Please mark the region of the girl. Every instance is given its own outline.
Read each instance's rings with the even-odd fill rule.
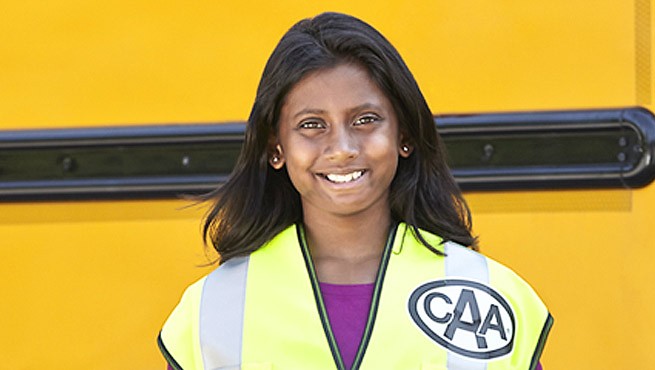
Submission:
[[[210,196],[216,202],[205,223],[204,234],[220,255],[220,267],[189,288],[159,334],[159,346],[172,369],[535,369],[553,319],[531,288],[508,269],[475,252],[476,240],[471,234],[470,212],[445,162],[444,146],[436,131],[433,116],[414,79],[396,50],[382,35],[361,20],[343,14],[327,13],[298,22],[284,35],[266,64],[248,124],[242,151],[230,180]]]

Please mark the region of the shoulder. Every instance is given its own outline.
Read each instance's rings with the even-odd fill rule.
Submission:
[[[179,302],[164,324],[161,334],[162,341],[167,345],[176,341],[190,343],[191,336],[195,336],[197,330],[201,305],[205,304],[207,300],[216,300],[229,301],[236,297],[242,297],[245,286],[250,260],[250,256],[244,257],[235,257],[221,264],[211,272],[186,288]],[[289,234],[286,230],[273,239],[279,238],[281,234]],[[263,245],[262,249],[273,242]],[[252,254],[261,254],[259,250]],[[208,292],[221,294],[206,294]]]
[[[192,318],[197,309],[204,285],[208,276],[205,276],[186,288],[178,304],[173,311],[166,322],[163,330],[169,332],[179,331],[180,324],[184,322],[189,322]]]
[[[530,284],[509,267],[489,257],[453,242],[444,243],[446,271],[446,275],[466,277],[486,283],[506,294],[511,296],[520,295],[525,299],[534,301],[542,304],[541,300]]]
[[[535,311],[543,320],[548,313],[543,303],[533,288],[522,278],[510,268],[476,251],[451,241],[444,242],[442,238],[424,230],[419,230],[422,239],[436,249],[444,253],[444,256],[438,256],[424,247],[422,242],[411,232],[407,232],[404,224],[401,224],[398,231],[406,235],[403,239],[409,238],[410,253],[416,257],[412,259],[414,266],[423,265],[443,264],[443,275],[441,279],[448,280],[449,284],[465,281],[470,281],[470,286],[486,286],[506,297],[513,307],[525,311]]]

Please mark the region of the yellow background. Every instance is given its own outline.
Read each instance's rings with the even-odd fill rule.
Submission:
[[[577,0],[527,1],[350,1],[314,2],[287,0],[274,2],[244,1],[4,1],[0,1],[0,129],[50,128],[190,122],[217,122],[247,119],[264,62],[283,33],[297,20],[327,10],[347,12],[365,20],[381,31],[400,50],[436,114],[501,111],[621,107],[639,104],[651,109],[651,77],[635,67],[651,63],[649,48],[636,48],[636,39],[652,40],[650,27],[636,37],[635,18],[650,2]],[[200,236],[200,219],[205,211],[178,200],[153,201],[0,203],[0,369],[161,369],[166,367],[154,343],[158,330],[188,284],[209,271]],[[510,266],[531,283],[547,303],[556,320],[542,360],[545,369],[655,369],[652,273],[654,254],[655,184],[640,190],[598,190],[473,193],[466,194],[474,214],[474,226],[484,252]]]

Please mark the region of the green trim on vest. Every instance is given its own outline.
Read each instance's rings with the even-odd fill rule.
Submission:
[[[539,360],[544,349],[547,338],[550,331],[554,322],[554,318],[549,313],[542,331],[539,338],[538,342],[537,347],[533,355],[531,362],[530,370],[535,370],[539,362]]]
[[[161,335],[161,330],[160,333],[157,338],[157,340],[158,346],[168,364],[175,370],[183,370],[183,368],[179,365],[175,359],[168,351],[166,347],[163,342]]]
[[[401,224],[390,230],[376,280],[373,299],[365,332],[352,369],[418,369],[457,370],[470,368],[492,370],[532,370],[539,358],[553,319],[530,286],[509,269],[475,252],[452,243],[442,244],[442,238],[420,230],[425,240],[448,256],[439,256],[427,249],[406,225]],[[293,225],[276,236],[248,258],[245,291],[226,298],[245,302],[240,363],[242,369],[267,368],[288,369],[345,370],[328,321],[316,275],[302,227]],[[216,327],[202,327],[203,339],[189,338],[188,333],[199,333],[198,321],[188,321],[199,314],[187,311],[195,309],[229,316],[232,305],[221,305],[221,310],[207,306],[218,300],[206,298],[222,294],[205,286],[201,294],[187,294],[162,330],[164,348],[185,370],[206,368],[211,369],[235,365],[215,363],[205,358],[204,363],[188,360],[183,364],[179,358],[196,359],[201,348],[210,348],[211,343],[223,343],[233,337]],[[229,261],[210,275],[231,270]],[[421,328],[415,322],[433,317]],[[189,342],[173,341],[179,334]],[[466,359],[466,353],[475,354],[476,359]],[[415,310],[407,308],[412,302],[417,305]]]

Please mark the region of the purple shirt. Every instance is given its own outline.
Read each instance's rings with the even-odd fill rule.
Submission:
[[[320,283],[320,287],[323,298],[332,330],[340,352],[345,365],[348,369],[352,366],[364,332],[370,307],[374,286],[374,284],[342,285]]]

